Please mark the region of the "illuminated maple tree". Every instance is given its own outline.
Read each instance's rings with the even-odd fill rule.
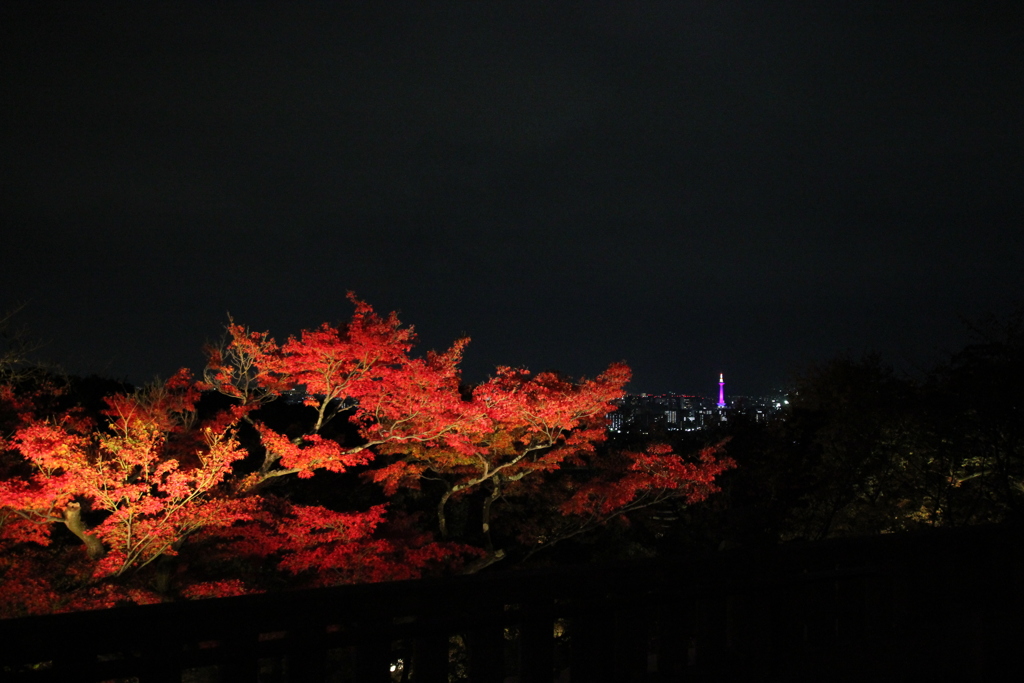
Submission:
[[[459,420],[458,377],[457,366],[467,340],[460,340],[444,354],[429,353],[424,359],[409,356],[414,340],[413,329],[402,325],[394,313],[383,319],[367,304],[350,295],[356,309],[350,323],[340,328],[326,324],[303,332],[280,346],[266,333],[256,333],[233,323],[228,326],[229,341],[221,348],[211,350],[206,377],[211,386],[247,406],[259,405],[295,388],[305,393],[303,403],[317,411],[305,434],[289,438],[260,423],[256,423],[265,451],[263,463],[251,482],[254,486],[272,478],[293,474],[309,478],[317,468],[337,472],[369,462],[374,456],[374,448],[390,442],[409,443],[428,441],[448,433]],[[350,422],[359,426],[362,442],[346,446],[319,436],[324,427],[341,413],[348,413]]]
[[[110,606],[119,601],[141,602],[245,593],[284,584],[311,586],[416,578],[426,572],[474,571],[515,551],[520,557],[672,495],[695,503],[714,490],[713,480],[732,463],[714,448],[690,460],[659,446],[637,454],[606,449],[606,418],[630,377],[627,366],[615,363],[595,379],[575,381],[554,373],[500,367],[491,379],[474,387],[462,386],[459,365],[467,339],[459,340],[446,352],[412,356],[416,334],[393,314],[381,317],[366,303],[350,296],[356,310],[348,324],[306,330],[279,345],[267,332],[253,332],[230,320],[224,344],[208,349],[208,366],[198,383],[185,371],[141,392],[109,395],[103,414],[89,415],[77,408],[43,414],[9,386],[0,392],[7,433],[0,475],[0,581],[17,592],[0,609],[5,614]],[[546,525],[506,517],[498,548],[492,530],[497,510],[510,501],[527,501]],[[343,483],[316,502],[291,495],[317,474]],[[478,532],[452,532],[449,507],[475,505]],[[270,409],[285,396],[301,398],[289,423],[276,421]],[[213,389],[231,403],[200,409],[201,398]],[[369,488],[352,510],[341,493]],[[52,563],[42,572],[27,569],[42,563],[45,548]]]
[[[81,541],[92,563],[87,582],[93,587],[105,579],[136,571],[161,558],[175,555],[183,539],[198,529],[213,525],[229,526],[249,514],[250,502],[224,495],[220,489],[231,472],[233,463],[246,455],[233,434],[238,411],[228,411],[198,425],[193,420],[200,389],[183,370],[165,383],[131,395],[108,396],[105,426],[99,430],[87,419],[76,419],[73,411],[59,419],[30,419],[15,431],[10,443],[27,465],[26,475],[0,480],[0,498],[5,516],[1,538],[16,545],[30,541],[47,546],[56,525],[63,526]]]

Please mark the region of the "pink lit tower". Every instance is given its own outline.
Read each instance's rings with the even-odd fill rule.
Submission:
[[[724,373],[720,373],[719,390],[719,399],[717,405],[718,407],[723,408],[727,406],[724,400]]]

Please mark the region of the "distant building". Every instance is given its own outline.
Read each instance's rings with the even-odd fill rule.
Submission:
[[[609,430],[615,433],[621,433],[635,428],[645,434],[656,429],[664,429],[670,431],[689,431],[699,428],[699,409],[705,400],[700,396],[682,394],[640,394],[626,396],[618,401],[619,409],[609,415]]]
[[[660,394],[629,394],[617,401],[618,411],[608,414],[608,429],[613,433],[620,434],[634,430],[644,434],[660,431],[693,431],[718,426],[740,415],[759,423],[767,422],[769,418],[784,409],[788,402],[780,396],[766,397],[736,396],[731,403],[726,402],[724,394],[724,374],[720,374],[718,400],[697,395],[672,393]]]

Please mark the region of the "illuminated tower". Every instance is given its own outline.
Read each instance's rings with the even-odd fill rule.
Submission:
[[[724,373],[720,373],[719,390],[719,398],[717,406],[721,408],[727,407],[724,398]]]

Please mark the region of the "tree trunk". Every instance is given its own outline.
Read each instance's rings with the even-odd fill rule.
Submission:
[[[491,535],[490,523],[489,523],[492,504],[501,494],[500,479],[500,475],[492,478],[492,489],[490,495],[484,500],[482,512],[482,529],[485,541],[485,548],[489,553],[494,551]]]
[[[437,513],[440,536],[442,540],[446,540],[448,536],[447,523],[446,524],[445,508],[447,501],[452,494],[452,490],[448,489],[442,496],[438,504]]]
[[[100,559],[105,553],[105,549],[101,541],[94,535],[88,533],[88,529],[81,517],[81,505],[77,502],[70,502],[64,511],[64,522],[67,528],[81,540],[86,546],[87,553],[90,559]]]

